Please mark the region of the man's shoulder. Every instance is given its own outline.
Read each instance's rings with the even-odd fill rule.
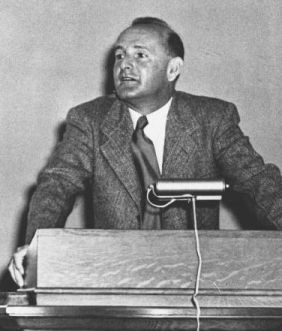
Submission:
[[[224,109],[232,104],[231,102],[221,99],[207,96],[190,94],[182,91],[178,91],[177,90],[176,95],[178,102],[178,104],[191,107],[191,108],[196,109],[203,108],[201,109],[210,110],[216,109],[220,110]]]
[[[178,110],[184,116],[190,116],[191,112],[198,120],[206,121],[219,119],[226,115],[228,116],[231,114],[236,114],[235,116],[237,117],[237,113],[236,106],[232,103],[228,101],[221,99],[207,96],[190,94],[182,91],[177,91],[176,94],[177,104]]]
[[[72,108],[71,111],[72,113],[76,113],[82,116],[87,116],[100,118],[104,116],[111,108],[114,102],[118,101],[116,97],[113,93],[112,95],[102,96],[88,101],[78,105]]]

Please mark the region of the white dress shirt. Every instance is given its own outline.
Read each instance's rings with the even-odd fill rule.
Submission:
[[[166,125],[168,112],[172,101],[172,97],[164,106],[153,112],[147,115],[146,116],[148,121],[148,125],[144,129],[146,136],[153,142],[160,171],[162,174],[163,154],[164,153],[165,135]],[[129,108],[130,115],[133,122],[134,130],[138,120],[142,115],[133,109]]]

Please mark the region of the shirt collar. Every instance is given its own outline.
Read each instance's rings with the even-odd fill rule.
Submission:
[[[166,121],[168,113],[172,100],[172,98],[170,98],[168,102],[163,106],[155,111],[147,115],[146,116],[149,124],[153,123],[157,123],[161,121]],[[135,129],[137,121],[142,115],[138,112],[130,108],[129,109],[130,115],[132,120],[134,129]]]

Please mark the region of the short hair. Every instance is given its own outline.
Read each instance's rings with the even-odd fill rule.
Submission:
[[[157,26],[161,28],[162,28],[165,33],[166,37],[166,44],[169,54],[173,56],[178,56],[182,58],[184,61],[184,52],[185,54],[183,42],[180,37],[168,24],[168,23],[161,19],[154,17],[140,17],[135,19],[134,19],[131,24],[131,28],[132,27],[140,25]]]

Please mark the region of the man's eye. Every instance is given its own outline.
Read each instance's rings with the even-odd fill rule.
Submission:
[[[137,58],[145,58],[148,56],[143,52],[138,52],[136,55]]]
[[[121,53],[116,53],[115,55],[115,59],[118,60],[120,60],[124,58],[124,55]]]

